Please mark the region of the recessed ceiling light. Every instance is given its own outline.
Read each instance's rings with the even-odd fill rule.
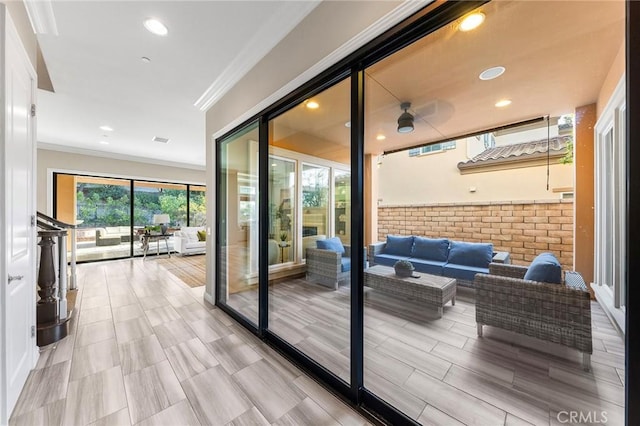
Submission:
[[[500,107],[505,107],[511,104],[512,102],[511,100],[507,99],[503,99],[497,102],[496,101],[495,107],[502,108]]]
[[[344,127],[351,128],[351,122],[349,121],[344,124],[346,126]]]
[[[479,12],[475,12],[466,16],[461,22],[459,26],[459,30],[465,32],[470,31],[476,28],[481,25],[485,21],[485,17],[484,13]]]
[[[495,66],[497,67],[493,67],[486,69],[480,73],[479,78],[480,80],[484,80],[485,81],[494,79],[502,75],[506,70],[506,68],[502,66]]]
[[[161,22],[155,19],[148,19],[144,21],[144,25],[146,29],[152,33],[160,36],[164,36],[168,34],[168,28]]]
[[[273,167],[277,167],[277,164],[276,163],[272,163],[271,166]]]
[[[103,131],[110,132],[114,130],[113,128],[107,125],[103,125],[98,128]]]
[[[141,61],[145,63],[150,63],[151,61],[151,59],[147,57],[143,56],[142,58],[141,56]]]
[[[101,145],[109,145],[109,143],[110,142],[106,141],[103,140],[99,142]]]
[[[378,134],[376,137],[377,140],[382,141],[380,140],[385,140],[386,138],[386,136],[382,134]]]
[[[315,101],[310,101],[306,102],[306,107],[310,109],[315,109],[319,108],[319,104]]]

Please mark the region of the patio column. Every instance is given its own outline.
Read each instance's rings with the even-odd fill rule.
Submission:
[[[574,151],[575,173],[575,194],[574,201],[575,220],[574,243],[574,269],[580,273],[587,284],[593,298],[593,291],[589,285],[594,280],[594,215],[595,211],[594,192],[594,177],[595,173],[594,156],[594,128],[597,117],[596,103],[575,108],[575,132]]]

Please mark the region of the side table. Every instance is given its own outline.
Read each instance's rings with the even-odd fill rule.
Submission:
[[[145,233],[140,235],[141,247],[143,250],[143,259],[145,259],[149,249],[149,244],[155,241],[157,245],[157,255],[160,255],[159,248],[160,241],[165,241],[165,243],[169,257],[171,257],[171,251],[168,245],[168,239],[173,236],[173,233],[167,233],[163,234],[159,233]]]

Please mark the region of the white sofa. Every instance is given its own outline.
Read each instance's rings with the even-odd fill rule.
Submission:
[[[198,239],[197,232],[205,230],[205,227],[183,227],[178,231],[174,232],[174,248],[177,253],[185,255],[188,254],[201,254],[206,252],[206,241],[199,241]]]

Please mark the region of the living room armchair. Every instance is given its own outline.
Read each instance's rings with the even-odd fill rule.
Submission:
[[[565,280],[561,281],[561,270],[557,271],[558,283],[543,282],[525,279],[528,267],[506,264],[490,263],[489,274],[476,274],[474,282],[476,293],[476,319],[478,336],[482,338],[484,325],[496,327],[577,349],[583,353],[583,368],[588,371],[590,367],[590,356],[592,352],[591,307],[590,296],[585,283],[580,274],[572,271],[565,272]]]

